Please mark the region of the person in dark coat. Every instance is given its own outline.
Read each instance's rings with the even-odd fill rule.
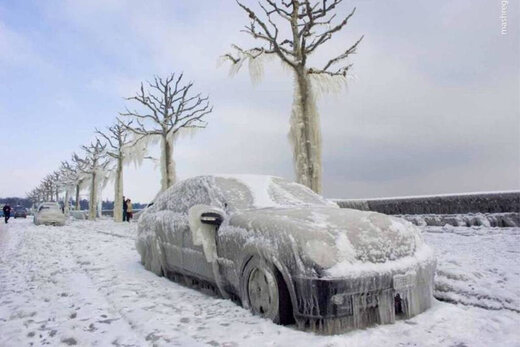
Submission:
[[[9,204],[7,203],[6,203],[3,208],[3,211],[5,223],[8,223],[9,217],[10,219],[11,208]]]
[[[123,197],[123,221],[127,221],[127,217],[128,205],[126,200],[124,196]]]
[[[131,199],[127,199],[126,204],[127,205],[126,220],[128,223],[133,217],[133,209]]]

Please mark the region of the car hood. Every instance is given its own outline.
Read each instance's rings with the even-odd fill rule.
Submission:
[[[345,262],[353,263],[358,262],[382,263],[413,255],[417,248],[422,242],[419,229],[405,220],[380,213],[330,207],[301,207],[297,208],[269,208],[239,211],[233,214],[229,220],[229,225],[268,234],[270,238],[276,238],[282,235],[295,240],[303,256],[324,268],[329,268],[338,263]]]

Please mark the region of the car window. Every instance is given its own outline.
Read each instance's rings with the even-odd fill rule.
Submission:
[[[250,190],[246,185],[239,181],[235,179],[231,178],[219,177],[215,177],[215,182],[218,189],[212,193],[214,193],[214,200],[220,202],[220,205],[224,205],[225,204],[232,208],[237,209],[247,209],[253,207],[253,198],[252,194]],[[220,207],[224,207],[226,206],[218,206]]]
[[[152,206],[150,206],[150,210],[169,210],[180,213],[188,213],[189,208],[197,204],[203,204],[210,205],[211,201],[209,193],[207,179],[203,177],[197,177],[199,178],[179,182],[158,197]]]
[[[302,185],[282,179],[278,177],[273,177],[270,194],[273,200],[279,204],[285,206],[292,206],[305,204],[306,205],[321,205],[325,206],[329,204],[323,197],[317,194],[310,189]]]
[[[57,205],[53,203],[45,203],[39,207],[38,211],[41,211],[45,209],[57,210],[61,210],[61,208]]]
[[[216,185],[221,196],[219,199],[225,202],[231,207],[237,209],[247,209],[257,207],[289,207],[307,205],[329,206],[329,204],[325,199],[305,186],[276,177],[270,177],[258,179],[249,182],[241,180],[245,178],[223,177],[216,176],[215,181]],[[259,200],[255,201],[254,193],[256,195]],[[255,184],[262,183],[258,185]]]

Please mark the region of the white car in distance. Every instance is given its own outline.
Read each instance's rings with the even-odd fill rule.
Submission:
[[[58,203],[54,202],[42,202],[38,207],[34,215],[34,224],[39,225],[49,225],[62,226],[65,224],[66,218],[60,207]]]

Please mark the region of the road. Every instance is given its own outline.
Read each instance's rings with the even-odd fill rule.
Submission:
[[[439,271],[436,281],[436,295],[447,301],[436,301],[431,309],[413,319],[334,336],[322,336],[288,327],[279,326],[255,316],[230,301],[216,298],[156,276],[143,268],[134,245],[136,227],[135,223],[117,224],[105,219],[96,222],[74,221],[63,227],[34,226],[30,220],[16,220],[0,225],[0,346],[60,345],[101,346],[194,346],[201,345],[224,346],[348,346],[487,346],[491,345],[520,346],[519,325],[519,250],[520,229],[429,228],[423,233],[427,242],[435,248],[439,258]]]

